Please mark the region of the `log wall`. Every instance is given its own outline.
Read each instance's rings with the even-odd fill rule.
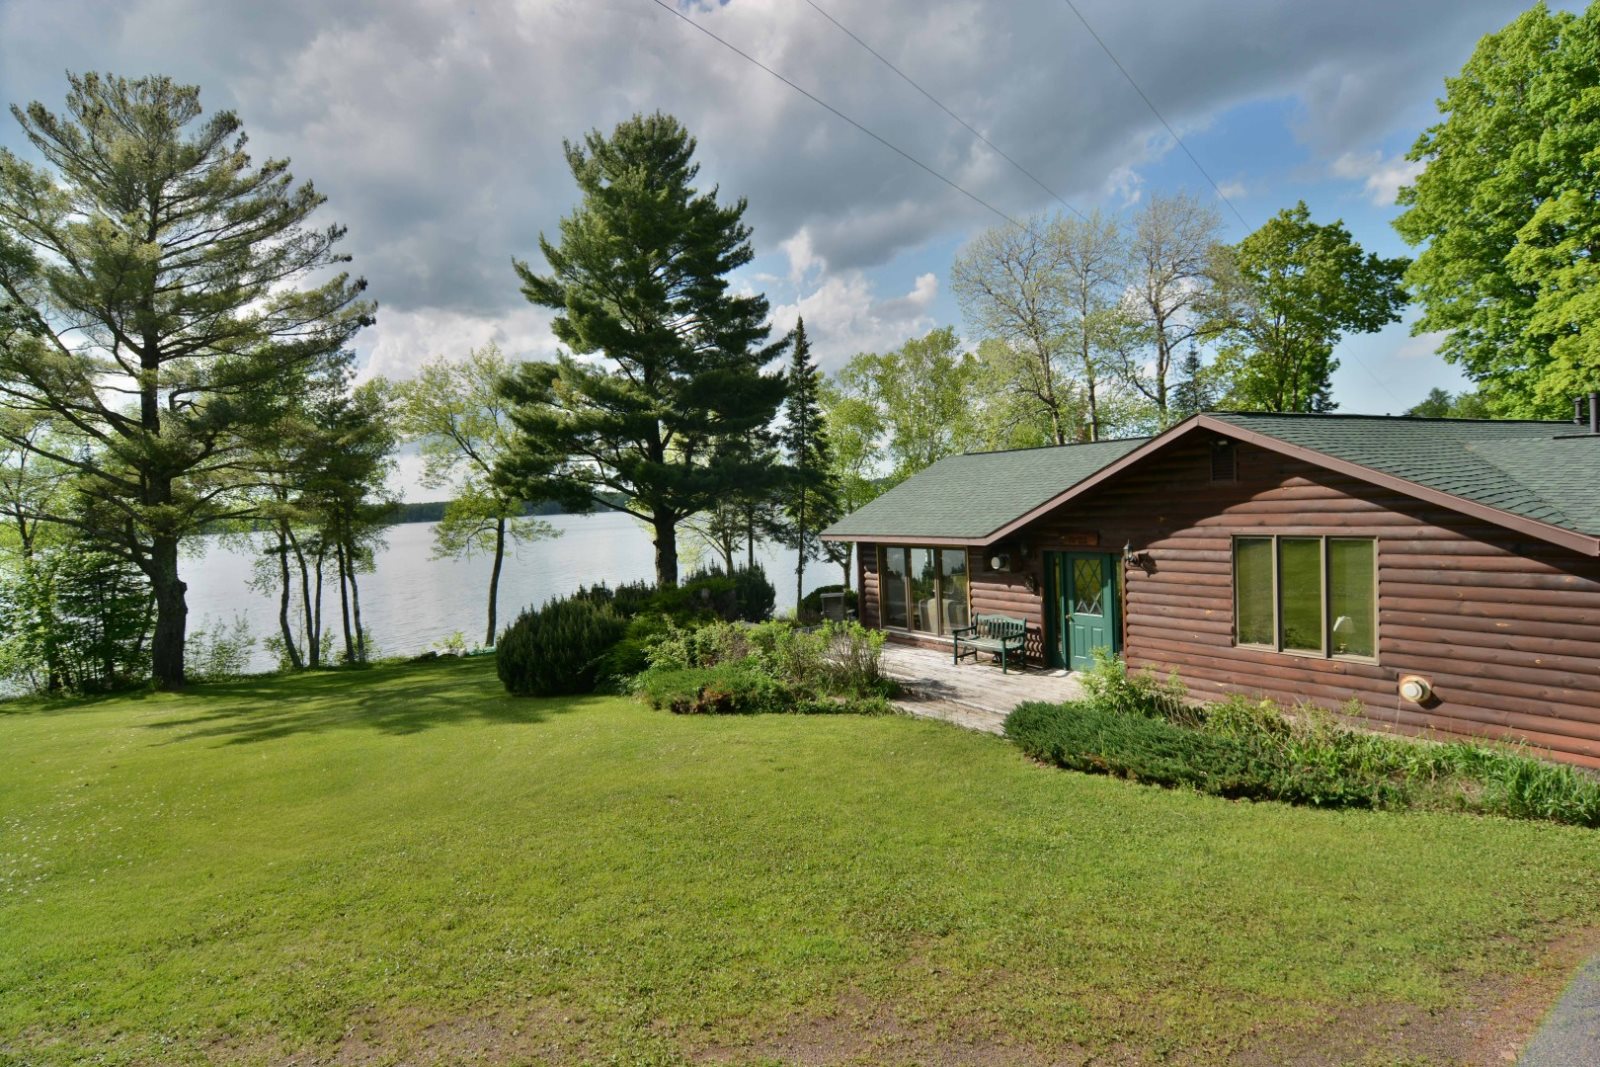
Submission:
[[[1236,483],[1212,483],[1209,440],[1190,438],[1034,523],[1001,547],[1025,556],[1024,571],[998,574],[983,569],[984,552],[971,552],[972,609],[1027,617],[1036,635],[1029,650],[1042,651],[1043,599],[1027,590],[1027,578],[1043,583],[1043,551],[1084,551],[1081,542],[1093,535],[1101,550],[1119,554],[1125,541],[1150,557],[1147,566],[1125,569],[1123,648],[1130,667],[1177,671],[1195,696],[1214,699],[1233,692],[1337,708],[1353,697],[1361,701],[1370,724],[1403,732],[1524,739],[1570,761],[1600,768],[1600,561],[1266,450],[1239,444]],[[1232,537],[1265,534],[1374,537],[1378,570],[1378,654],[1376,663],[1240,648],[1233,644]],[[1398,678],[1418,674],[1432,684],[1436,699],[1421,707],[1398,697]],[[863,573],[863,618],[876,625],[876,584]]]

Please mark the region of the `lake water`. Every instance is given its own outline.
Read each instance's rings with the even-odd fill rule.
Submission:
[[[487,586],[492,560],[485,554],[466,559],[432,559],[434,524],[415,523],[395,526],[386,531],[387,546],[377,552],[375,572],[359,576],[363,620],[381,656],[420,654],[458,631],[464,634],[470,646],[481,642],[486,621]],[[509,548],[501,577],[498,618],[502,628],[524,608],[602,581],[611,585],[654,577],[654,551],[648,531],[630,516],[609,512],[583,516],[554,516],[547,519],[562,536]],[[252,589],[249,583],[257,554],[211,536],[193,541],[201,555],[183,559],[180,572],[188,585],[190,630],[243,617],[257,642],[251,669],[264,670],[276,666],[263,641],[277,632],[277,596]],[[757,558],[777,590],[777,611],[794,608],[794,551],[770,545],[758,547]],[[806,588],[840,581],[840,569],[825,561],[807,565]],[[324,628],[336,633],[339,608],[336,583],[324,591]],[[680,567],[690,571],[688,536],[679,533]]]

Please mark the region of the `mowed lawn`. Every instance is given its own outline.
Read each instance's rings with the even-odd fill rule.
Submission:
[[[487,658],[201,687],[186,695],[0,705],[0,1063],[971,1062],[1497,1063],[1550,999],[1600,923],[1600,833],[1464,816],[1324,812],[1216,799],[1037,767],[1000,739],[903,717],[674,717],[622,699],[514,700],[501,693]]]

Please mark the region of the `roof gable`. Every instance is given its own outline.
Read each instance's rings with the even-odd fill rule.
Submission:
[[[1031,511],[1149,441],[1145,438],[1000,452],[972,453],[941,459],[828,527],[822,536],[842,540],[885,539],[983,543],[992,533],[1018,516]]]

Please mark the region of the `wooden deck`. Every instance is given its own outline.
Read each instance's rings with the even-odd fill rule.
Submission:
[[[952,665],[950,653],[889,643],[883,649],[882,666],[884,673],[896,679],[905,690],[895,704],[912,715],[943,720],[971,729],[1000,734],[1005,717],[1019,704],[1031,700],[1059,702],[1081,698],[1083,691],[1076,677],[1066,671],[1032,667],[1021,669],[1014,666],[1004,675],[998,665],[964,659],[960,665]]]

